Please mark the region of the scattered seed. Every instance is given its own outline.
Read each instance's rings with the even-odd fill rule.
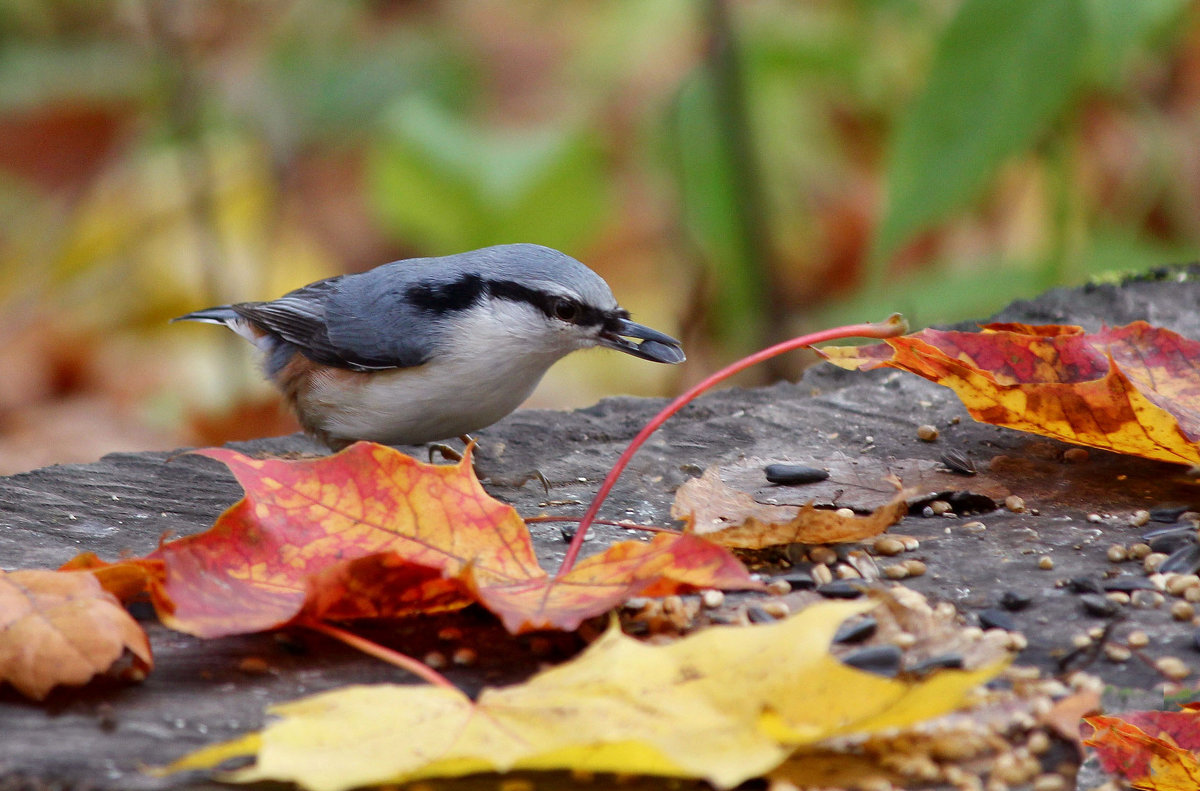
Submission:
[[[1017,627],[1009,614],[1002,610],[993,608],[987,608],[978,612],[979,623],[985,629],[989,629],[996,628],[1008,631],[1014,631]]]
[[[823,564],[829,566],[837,562],[838,558],[836,551],[827,546],[819,545],[811,548],[809,552],[809,556],[814,563]]]
[[[467,647],[460,647],[453,652],[452,657],[453,663],[460,666],[467,666],[474,665],[478,658],[478,654],[474,649]]]
[[[1130,632],[1126,639],[1127,644],[1131,647],[1138,648],[1146,647],[1150,642],[1147,633],[1141,630],[1135,630]]]
[[[1180,506],[1176,507],[1150,509],[1149,515],[1151,520],[1156,522],[1170,524],[1177,522],[1184,513],[1188,510],[1188,506]]]
[[[864,592],[863,584],[851,580],[839,579],[820,586],[816,589],[817,593],[826,598],[851,599],[858,598],[862,596]]]
[[[941,463],[946,466],[948,470],[954,473],[967,476],[972,476],[977,474],[977,470],[972,460],[964,453],[955,449],[951,449],[943,453],[940,458]]]
[[[1000,598],[1000,603],[1003,608],[1010,611],[1017,611],[1025,609],[1032,601],[1032,596],[1026,592],[1020,591],[1005,591]]]
[[[876,619],[870,616],[864,616],[857,619],[843,623],[838,629],[833,639],[835,644],[851,644],[864,641],[874,635],[878,627],[878,623]]]
[[[914,559],[910,559],[903,562],[903,564],[907,571],[909,577],[923,576],[927,570],[926,564],[922,561]]]
[[[1119,612],[1119,605],[1112,601],[1102,594],[1089,593],[1080,597],[1080,601],[1086,613],[1093,616],[1107,618],[1112,616]]]
[[[966,663],[964,657],[961,653],[949,652],[920,661],[910,666],[908,670],[912,675],[920,677],[936,670],[947,669],[962,669]]]
[[[1045,773],[1037,776],[1032,783],[1032,791],[1065,791],[1067,788],[1067,781],[1065,777],[1056,773]]]
[[[772,595],[779,596],[785,595],[791,592],[791,585],[787,580],[781,579],[773,579],[767,586],[767,592]]]
[[[1148,556],[1152,551],[1148,544],[1140,542],[1134,544],[1129,547],[1128,552],[1129,557],[1135,560],[1141,560]]]
[[[1106,630],[1104,627],[1096,626],[1087,630],[1087,634],[1094,640],[1099,640],[1104,637]]]
[[[1105,594],[1108,599],[1119,605],[1126,605],[1130,603],[1130,595],[1121,591],[1113,591]]]
[[[1051,742],[1048,736],[1044,731],[1036,730],[1031,733],[1025,745],[1029,752],[1035,755],[1040,755],[1048,751],[1051,746]]]
[[[1008,642],[1007,649],[1018,652],[1025,650],[1028,646],[1028,641],[1022,632],[1007,632]]]
[[[849,519],[855,517],[855,512],[850,508],[846,507],[842,507],[835,510],[836,515],[843,519]]]
[[[1042,555],[1038,561],[1038,568],[1044,570],[1052,570],[1054,567],[1054,561],[1049,555]]]
[[[1011,495],[1005,498],[1004,505],[1007,510],[1016,513],[1022,513],[1026,511],[1026,505],[1024,499],[1015,495]]]
[[[445,655],[437,650],[426,654],[422,660],[424,664],[433,669],[440,669],[446,667],[447,663],[447,659]]]
[[[901,563],[888,566],[883,569],[883,574],[887,579],[894,580],[906,579],[909,575],[908,570],[905,565]]]
[[[1070,448],[1064,452],[1063,457],[1064,461],[1073,464],[1081,464],[1088,461],[1090,454],[1085,448]]]
[[[1106,551],[1106,555],[1109,561],[1113,563],[1119,563],[1125,561],[1128,557],[1128,552],[1124,546],[1119,544],[1114,544],[1109,546]]]
[[[827,565],[823,564],[818,564],[813,567],[811,573],[816,589],[833,581],[833,573]]]
[[[822,469],[800,465],[786,464],[769,464],[764,469],[765,478],[771,483],[785,485],[797,485],[813,483],[823,481],[830,477],[830,473]]]
[[[237,667],[240,672],[250,675],[261,675],[269,673],[271,669],[270,665],[265,658],[257,656],[249,656],[240,660]]]
[[[1188,589],[1193,587],[1200,586],[1200,576],[1193,574],[1179,574],[1168,577],[1166,584],[1166,591],[1172,595],[1179,596],[1183,596]]]
[[[1193,543],[1174,552],[1160,565],[1159,570],[1166,572],[1191,573],[1200,572],[1200,543]]]
[[[971,521],[962,525],[961,528],[964,532],[975,534],[983,532],[987,530],[987,526],[981,521]]]
[[[923,424],[918,427],[916,432],[919,440],[926,442],[933,442],[937,440],[939,436],[939,432],[936,427],[928,424]]]
[[[1143,558],[1143,568],[1147,574],[1157,571],[1162,564],[1169,556],[1164,553],[1152,552]]]
[[[1193,586],[1186,589],[1183,594],[1184,600],[1191,603],[1200,603],[1200,586]]]
[[[1179,621],[1190,621],[1196,616],[1196,609],[1192,604],[1185,601],[1176,601],[1171,605],[1170,612],[1173,619]]]
[[[1149,511],[1143,509],[1141,510],[1135,511],[1130,520],[1130,524],[1135,527],[1141,527],[1145,525],[1149,522],[1151,517]]]
[[[920,547],[920,543],[918,539],[912,536],[897,536],[903,543],[905,551],[914,551]]]
[[[463,632],[461,628],[450,626],[439,629],[436,637],[441,641],[457,641],[463,639]]]
[[[1076,648],[1084,648],[1090,646],[1093,641],[1091,637],[1086,634],[1079,633],[1072,636],[1071,641],[1072,645]]]
[[[751,623],[760,624],[773,622],[776,620],[763,606],[756,604],[749,604],[746,609],[747,620]]]
[[[1106,657],[1109,661],[1118,663],[1127,661],[1131,658],[1132,653],[1128,647],[1115,643],[1107,643],[1104,647],[1104,652]]]
[[[793,590],[810,590],[814,588],[815,584],[812,574],[812,565],[806,561],[801,565],[793,567],[793,569],[779,576],[779,578],[787,581]]]
[[[952,508],[950,504],[943,500],[934,500],[928,506],[934,515],[940,516],[945,514],[951,512]]]
[[[1102,581],[1102,586],[1105,591],[1118,591],[1128,593],[1138,590],[1153,590],[1154,586],[1149,580],[1143,577],[1137,577],[1130,575],[1124,575]]]
[[[1185,662],[1177,657],[1171,656],[1165,656],[1156,660],[1154,664],[1158,671],[1171,680],[1178,681],[1185,679],[1191,674],[1191,668]]]
[[[766,601],[761,608],[768,614],[777,619],[782,619],[787,617],[790,613],[790,608],[786,602],[777,600]]]
[[[841,657],[841,661],[845,664],[870,673],[890,678],[895,677],[899,672],[903,657],[901,648],[895,645],[881,645],[865,647],[847,654]]]
[[[1165,597],[1157,591],[1139,590],[1131,593],[1131,605],[1136,608],[1143,609],[1155,609],[1161,606],[1165,602]]]
[[[704,607],[708,609],[715,609],[723,605],[725,598],[723,591],[713,589],[705,590],[701,593],[701,602]]]
[[[1103,517],[1097,513],[1089,513],[1085,519],[1090,523],[1100,523],[1103,521]]]
[[[858,570],[847,564],[839,563],[834,569],[836,579],[843,580],[862,580],[862,575]]]
[[[877,554],[885,556],[894,556],[899,554],[905,550],[904,545],[902,541],[890,536],[877,538],[873,545],[873,549]]]

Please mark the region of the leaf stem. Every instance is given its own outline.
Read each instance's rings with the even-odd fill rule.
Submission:
[[[300,625],[322,633],[376,658],[400,668],[436,686],[458,690],[448,679],[425,664],[407,655],[385,647],[365,638],[331,624],[314,619],[304,619],[299,622]]]
[[[573,568],[589,528],[595,520],[599,510],[621,474],[643,443],[669,418],[706,390],[749,367],[789,351],[832,340],[850,337],[862,337],[883,339],[903,335],[907,330],[907,325],[897,313],[885,321],[843,326],[801,336],[774,345],[739,360],[709,376],[675,399],[651,419],[628,445],[604,480],[580,523],[556,577],[560,579]]]

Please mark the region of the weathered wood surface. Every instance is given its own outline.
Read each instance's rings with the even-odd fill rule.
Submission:
[[[988,525],[982,533],[954,529],[967,520],[909,518],[895,531],[919,536],[929,574],[904,583],[971,613],[994,605],[1003,591],[1017,588],[1034,594],[1034,606],[1012,616],[1030,642],[1020,661],[1051,669],[1073,634],[1104,622],[1084,614],[1075,595],[1054,584],[1057,579],[1100,576],[1113,568],[1103,555],[1109,543],[1133,541],[1140,531],[1127,525],[1135,509],[1177,505],[1200,506],[1197,486],[1177,467],[1094,451],[1085,465],[1061,461],[1062,444],[972,422],[951,392],[897,371],[854,375],[819,365],[798,384],[720,392],[703,398],[673,419],[636,458],[604,510],[604,516],[667,524],[672,490],[712,463],[732,467],[791,460],[820,466],[837,457],[860,465],[863,477],[918,461],[935,462],[947,448],[969,453],[981,466],[998,453],[1029,460],[1033,466],[989,475],[1040,513],[1036,515],[997,511],[977,518]],[[0,690],[0,788],[173,789],[208,787],[209,782],[193,774],[157,779],[138,773],[138,765],[166,763],[198,747],[262,726],[264,705],[351,683],[398,679],[394,670],[310,634],[282,641],[269,634],[205,642],[166,630],[145,615],[158,667],[142,684],[96,683],[82,690],[59,690],[43,705],[24,701],[7,688]],[[194,455],[114,454],[93,464],[57,466],[0,479],[0,568],[53,568],[85,549],[106,558],[150,551],[165,533],[180,535],[205,530],[241,493],[221,464]],[[481,433],[480,469],[503,476],[538,468],[553,484],[548,499],[538,485],[491,487],[526,515],[546,512],[579,516],[619,451],[662,402],[617,397],[577,412],[524,411]],[[1122,324],[1138,318],[1200,338],[1200,286],[1181,274],[1168,279],[1052,292],[1035,301],[1014,304],[998,318],[1036,323]],[[465,635],[459,642],[422,620],[372,635],[415,655],[464,643],[479,648],[479,664],[448,672],[466,690],[528,675],[547,655],[533,653],[528,638],[508,638],[482,613],[469,611],[456,617]],[[1191,639],[1195,627],[1175,621],[1164,609],[1130,610],[1117,635],[1135,626],[1151,634],[1150,658],[1170,653],[1200,666]],[[1087,668],[1117,686],[1150,688],[1161,680],[1148,665],[1136,659],[1120,665],[1099,661]],[[238,445],[252,453],[313,452],[317,448],[299,435]],[[565,549],[558,526],[543,524],[531,527],[543,562],[555,563]],[[941,439],[929,444],[916,439],[916,426],[927,423],[941,427]],[[251,674],[238,669],[247,656],[267,660],[268,674]],[[568,654],[577,644],[569,635],[552,644],[550,658]],[[627,536],[622,530],[599,528],[589,546]],[[1056,560],[1052,573],[1037,569],[1036,559],[1046,553]],[[1089,512],[1105,515],[1098,524],[1087,520]]]

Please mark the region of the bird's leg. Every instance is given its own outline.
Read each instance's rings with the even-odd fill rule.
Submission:
[[[485,480],[494,485],[515,488],[519,488],[530,481],[536,480],[541,483],[546,494],[549,495],[550,484],[545,475],[538,468],[537,469],[514,476],[504,477],[492,475],[484,476]]]
[[[475,463],[477,459],[473,456],[473,466],[478,477],[495,485],[513,488],[519,488],[533,479],[541,483],[546,494],[549,494],[550,484],[547,478],[541,471],[536,469],[522,474],[508,477],[493,475],[480,475]],[[435,451],[444,459],[454,462],[462,461],[463,454],[444,443],[430,443],[429,448],[429,461],[433,463]],[[466,445],[475,444],[475,440],[467,433],[458,438]]]
[[[435,451],[444,459],[453,462],[458,462],[462,460],[463,454],[445,443],[437,442],[429,444],[429,462],[433,464]],[[463,434],[458,437],[466,446],[476,442],[470,434]]]

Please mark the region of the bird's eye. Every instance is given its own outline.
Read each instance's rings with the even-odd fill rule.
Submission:
[[[565,299],[560,299],[555,302],[553,308],[554,317],[566,322],[573,322],[578,319],[580,312],[579,306],[571,300]]]

